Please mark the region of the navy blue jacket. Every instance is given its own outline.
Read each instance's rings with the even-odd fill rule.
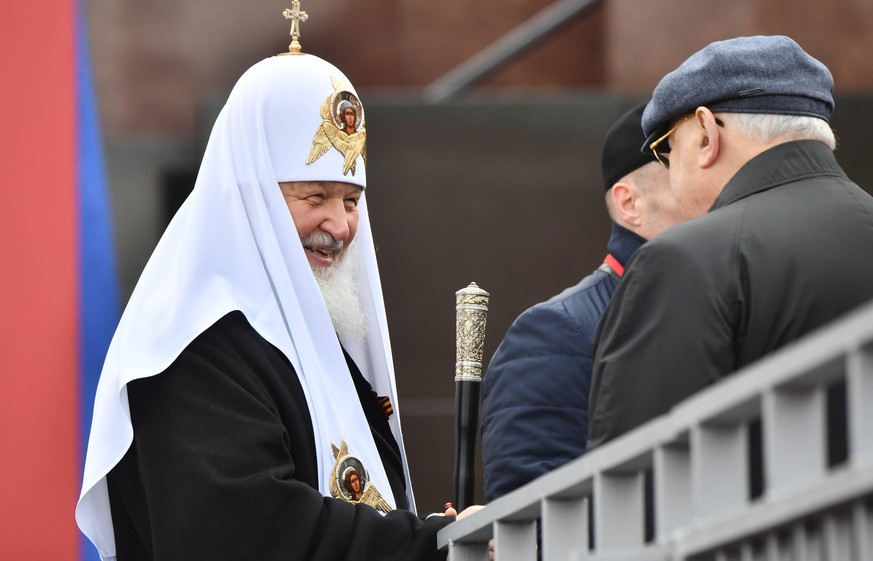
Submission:
[[[491,501],[580,456],[586,451],[588,424],[588,402],[592,371],[592,345],[595,329],[618,283],[618,279],[599,268],[575,285],[546,301],[529,308],[515,320],[494,355],[483,379],[482,416],[481,429],[485,500]],[[607,249],[623,266],[646,240],[614,223]]]

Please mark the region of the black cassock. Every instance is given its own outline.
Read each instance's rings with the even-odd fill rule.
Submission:
[[[366,381],[348,357],[350,369],[399,508],[384,516],[368,506],[325,497],[318,492],[318,475],[312,426],[306,401],[296,373],[287,358],[249,325],[241,312],[231,312],[195,339],[164,374],[131,382],[127,387],[134,434],[132,446],[107,478],[119,561],[197,561],[242,560],[248,561],[409,560],[446,559],[436,548],[436,532],[454,519],[436,516],[424,521],[406,509],[405,481],[398,449],[382,409]]]

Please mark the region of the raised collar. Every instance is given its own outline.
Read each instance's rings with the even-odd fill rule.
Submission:
[[[608,252],[620,262],[623,266],[627,265],[631,257],[641,245],[645,243],[645,239],[633,232],[613,222],[612,227],[611,235],[607,245]]]
[[[845,176],[844,172],[837,162],[832,151],[822,142],[815,140],[801,140],[780,144],[761,153],[742,166],[726,185],[714,202],[710,211],[723,207],[747,196],[781,185],[806,178],[818,176]]]

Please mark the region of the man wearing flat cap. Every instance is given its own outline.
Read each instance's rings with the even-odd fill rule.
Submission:
[[[483,380],[482,437],[486,501],[493,500],[582,455],[586,450],[589,393],[592,361],[591,344],[596,326],[632,254],[648,239],[679,221],[680,215],[668,184],[667,172],[650,152],[640,152],[639,146],[643,139],[640,124],[645,105],[640,105],[623,114],[605,135],[601,166],[607,208],[613,223],[606,259],[599,269],[554,297],[527,310],[513,323],[493,358]]]
[[[691,394],[795,340],[873,298],[873,198],[847,177],[834,158],[835,137],[828,123],[833,108],[831,72],[786,36],[755,36],[716,42],[700,50],[660,81],[643,115],[644,151],[651,151],[669,170],[669,182],[687,221],[645,245],[635,256],[602,321],[596,342],[588,448],[604,443],[665,412]]]

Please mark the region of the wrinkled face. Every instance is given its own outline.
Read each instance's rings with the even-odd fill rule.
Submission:
[[[340,261],[356,235],[359,217],[358,205],[363,189],[357,185],[341,182],[283,182],[279,184],[311,267],[329,268]]]
[[[669,156],[669,183],[682,216],[687,220],[707,213],[724,185],[717,185],[717,177],[711,172],[711,168],[701,167],[701,151],[709,142],[704,128],[699,120],[699,116],[695,115],[688,119],[676,122],[677,128],[669,138],[670,151]]]

